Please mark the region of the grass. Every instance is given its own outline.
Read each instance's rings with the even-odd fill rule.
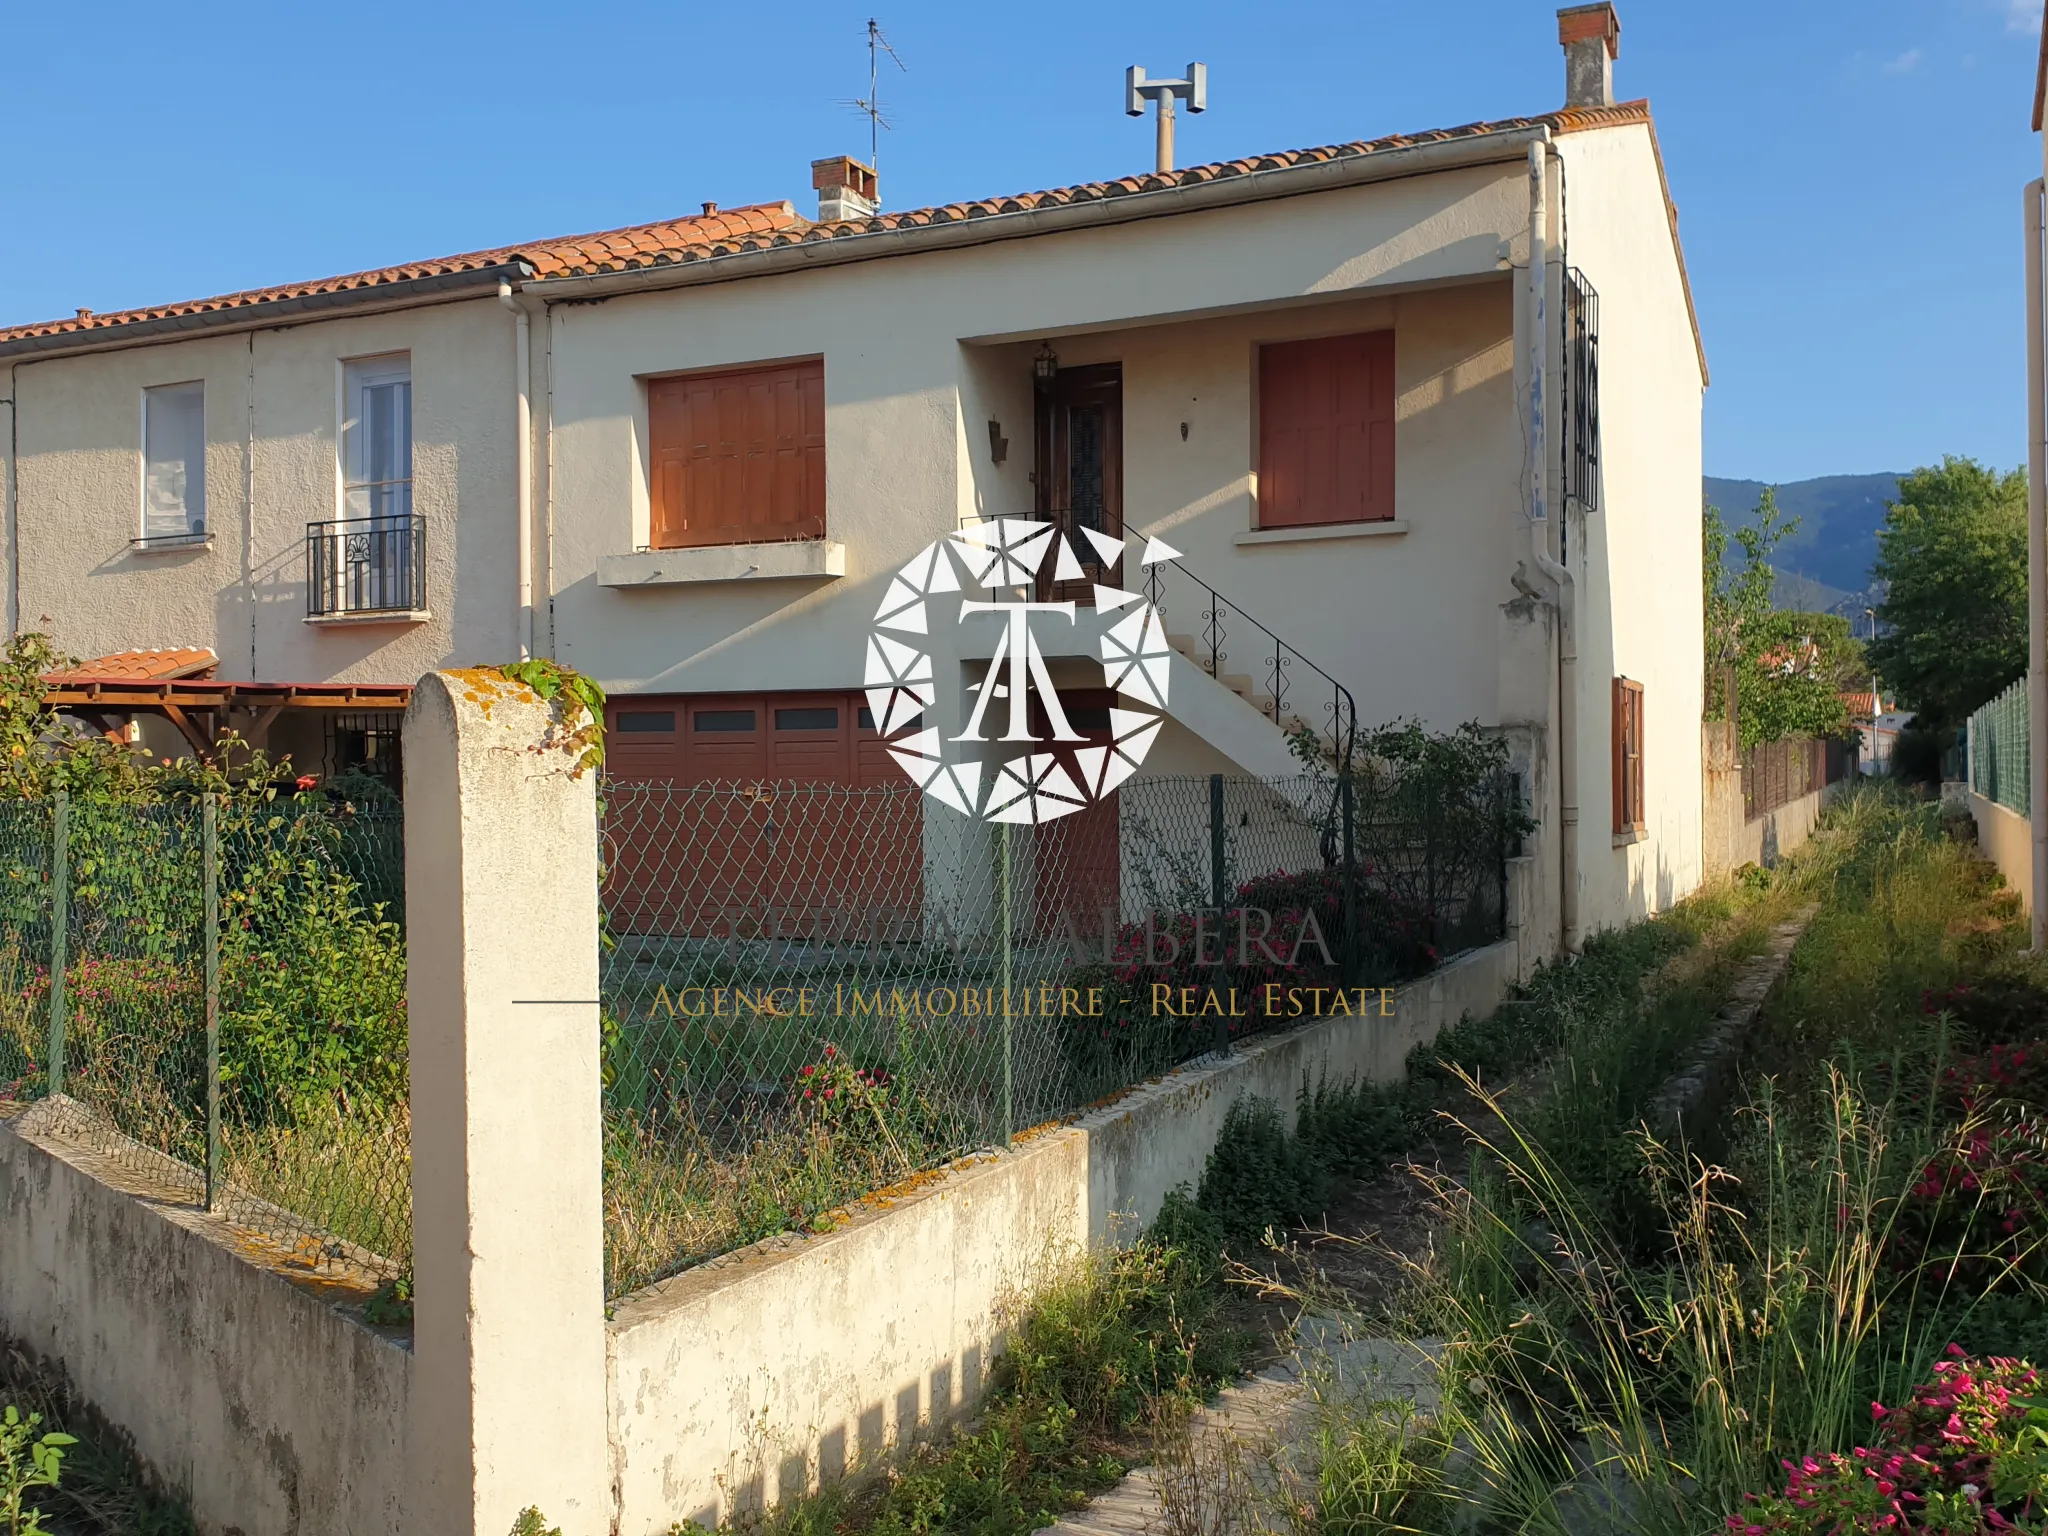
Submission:
[[[1215,1522],[1219,1508],[1243,1503],[1244,1469],[1224,1469],[1206,1486],[1186,1439],[1187,1415],[1244,1362],[1255,1345],[1241,1297],[1222,1283],[1229,1254],[1256,1254],[1266,1232],[1317,1214],[1338,1178],[1379,1172],[1429,1133],[1436,1113],[1464,1090],[1461,1072],[1501,1081],[1540,1063],[1589,1018],[1637,1014],[1644,981],[1747,912],[1759,932],[1769,916],[1764,904],[1724,894],[1687,903],[1656,921],[1598,938],[1575,964],[1545,967],[1507,1007],[1444,1032],[1434,1049],[1417,1051],[1402,1083],[1304,1083],[1290,1128],[1274,1105],[1246,1099],[1234,1107],[1198,1188],[1179,1192],[1141,1243],[1075,1260],[1036,1291],[1021,1312],[978,1418],[968,1429],[912,1448],[902,1460],[734,1523],[767,1536],[1020,1536],[1080,1506],[1139,1460],[1182,1466],[1184,1474],[1161,1477],[1171,1527]],[[1398,1510],[1441,1497],[1442,1432],[1435,1420],[1320,1388],[1319,1433],[1324,1445],[1291,1507],[1308,1526],[1347,1536],[1397,1529]],[[1668,1027],[1675,1036],[1704,1006],[1727,965],[1717,960],[1695,966],[1687,986],[1672,988]]]
[[[298,1217],[386,1262],[376,1267],[409,1273],[412,1256],[410,1124],[407,1106],[370,1102],[310,1108],[291,1124],[268,1126],[223,1126],[223,1175],[228,1188]],[[269,1227],[277,1222],[230,1200],[230,1217]]]
[[[1659,1066],[1684,1052],[1721,1005],[1732,969],[1756,950],[1789,898],[1717,892],[1681,904],[1650,921],[1595,937],[1573,961],[1543,966],[1529,983],[1487,1017],[1464,1019],[1412,1053],[1404,1077],[1386,1085],[1353,1080],[1301,1084],[1290,1129],[1274,1104],[1247,1098],[1233,1106],[1192,1198],[1170,1201],[1162,1225],[1178,1241],[1246,1259],[1257,1255],[1268,1235],[1319,1218],[1339,1180],[1377,1175],[1426,1139],[1440,1114],[1466,1100],[1468,1083],[1504,1083],[1564,1051],[1565,1082],[1544,1101],[1559,1141],[1605,1183],[1620,1159],[1619,1136],[1599,1133],[1601,1112],[1641,1100],[1663,1081]],[[1630,1044],[1646,1045],[1647,1064],[1630,1057]],[[1654,975],[1661,980],[1646,999],[1645,988]]]
[[[1468,1073],[1469,1175],[1435,1180],[1447,1241],[1411,1298],[1416,1327],[1444,1338],[1441,1411],[1422,1434],[1390,1435],[1384,1410],[1354,1411],[1324,1457],[1345,1484],[1395,1490],[1360,1525],[1344,1497],[1325,1491],[1311,1525],[1383,1531],[1433,1507],[1430,1520],[1483,1530],[1704,1536],[1745,1506],[1745,1495],[1782,1486],[1782,1458],[1851,1448],[1869,1430],[1871,1401],[1897,1402],[1952,1339],[1977,1352],[2048,1339],[2048,1320],[2028,1253],[1979,1251],[1971,1222],[1919,1224],[1911,1192],[1936,1153],[1970,1131],[1972,1118],[1942,1111],[1941,1067],[1989,1031],[1924,1010],[1927,991],[2001,975],[2037,1003],[2021,1033],[2048,1034],[2048,992],[2011,953],[2020,939],[2014,904],[1980,863],[1943,835],[1932,810],[1880,789],[1849,797],[1814,844],[1745,908],[1723,914],[1714,940],[1666,967],[1640,1004],[1558,1010],[1562,1028],[1544,1092],[1510,1105]],[[1655,1139],[1640,1117],[1737,965],[1780,911],[1814,900],[1821,905],[1753,1036],[1721,1166]]]

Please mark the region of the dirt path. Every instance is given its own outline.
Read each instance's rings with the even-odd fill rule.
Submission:
[[[1462,1177],[1468,1165],[1468,1145],[1475,1137],[1490,1139],[1503,1129],[1501,1117],[1474,1099],[1456,1110],[1460,1124],[1439,1118],[1431,1135],[1407,1160],[1372,1177],[1347,1181],[1333,1196],[1322,1223],[1293,1232],[1300,1273],[1279,1276],[1301,1290],[1306,1279],[1363,1318],[1383,1314],[1417,1266],[1428,1263],[1442,1219],[1428,1188],[1437,1176]],[[1772,927],[1764,952],[1742,963],[1731,980],[1727,1000],[1689,1059],[1676,1070],[1652,1111],[1653,1117],[1681,1114],[1694,1107],[1752,1025],[1816,909],[1808,905]],[[1496,1091],[1497,1099],[1511,1113],[1539,1095],[1550,1071],[1544,1066]],[[1693,963],[1688,950],[1666,964]],[[1644,983],[1646,997],[1658,985],[1654,976]]]
[[[1052,1526],[1055,1536],[1220,1536],[1270,1525],[1255,1513],[1281,1482],[1307,1476],[1296,1497],[1312,1489],[1312,1474],[1300,1462],[1317,1426],[1317,1402],[1340,1401],[1370,1380],[1373,1396],[1400,1395],[1426,1408],[1434,1389],[1429,1359],[1436,1341],[1357,1337],[1328,1314],[1345,1313],[1370,1328],[1396,1305],[1400,1290],[1433,1253],[1442,1218],[1427,1188],[1432,1176],[1463,1174],[1472,1135],[1490,1136],[1502,1129],[1498,1115],[1475,1102],[1461,1113],[1462,1125],[1444,1119],[1407,1161],[1372,1177],[1347,1181],[1333,1197],[1322,1223],[1293,1232],[1293,1252],[1273,1259],[1267,1272],[1291,1293],[1320,1298],[1298,1325],[1290,1350],[1192,1416],[1183,1429],[1159,1437],[1153,1466],[1138,1468],[1084,1509]],[[1661,1097],[1660,1110],[1685,1099],[1690,1085],[1708,1083],[1751,1026],[1814,912],[1809,906],[1772,928],[1765,951],[1742,963],[1729,983],[1728,999]],[[1510,1111],[1540,1094],[1548,1069],[1541,1069],[1499,1091],[1498,1100]],[[1687,951],[1669,964],[1696,964]],[[1647,997],[1658,984],[1654,976],[1643,987]]]

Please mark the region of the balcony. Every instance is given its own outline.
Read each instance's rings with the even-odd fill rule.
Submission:
[[[426,535],[424,518],[410,514],[333,520],[307,524],[307,622],[326,624],[361,622],[423,622],[428,616],[426,580]]]

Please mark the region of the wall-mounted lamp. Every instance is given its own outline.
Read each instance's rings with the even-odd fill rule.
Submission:
[[[1002,436],[1000,422],[992,417],[988,422],[991,462],[998,467],[1005,462],[1009,445],[1008,439]]]
[[[1057,377],[1059,366],[1058,358],[1048,342],[1042,342],[1041,347],[1033,359],[1033,375],[1036,388],[1042,392],[1050,391]]]

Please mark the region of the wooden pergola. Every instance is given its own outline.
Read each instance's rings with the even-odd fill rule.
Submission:
[[[221,734],[235,728],[251,745],[266,745],[270,726],[285,709],[327,711],[403,710],[410,701],[411,684],[316,683],[312,684],[222,681],[199,678],[156,680],[59,676],[46,680],[47,706],[82,718],[95,729],[114,735],[115,717],[155,713],[171,722],[199,756],[210,756]]]

